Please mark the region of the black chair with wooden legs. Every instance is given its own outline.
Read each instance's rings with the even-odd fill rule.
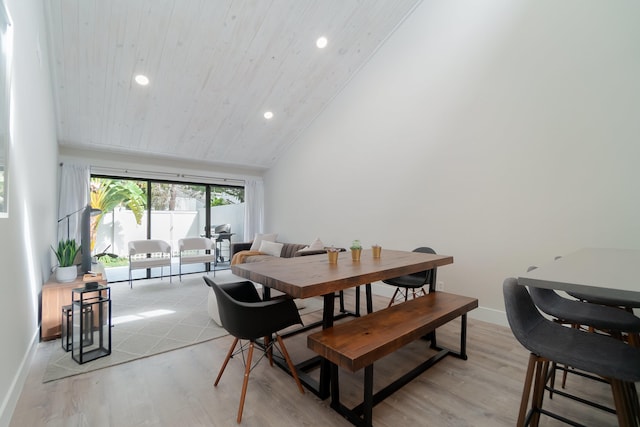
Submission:
[[[387,307],[389,307],[395,302],[398,294],[406,302],[410,294],[414,298],[417,296],[424,295],[427,293],[423,287],[428,286],[435,290],[436,282],[436,276],[437,268],[433,268],[433,269],[385,280],[382,282],[396,287],[394,293]],[[415,252],[435,254],[437,253],[430,247],[418,247],[412,251]]]
[[[213,289],[216,295],[222,326],[235,338],[213,385],[217,386],[230,359],[234,355],[244,351],[248,346],[248,352],[245,362],[245,372],[237,418],[237,423],[241,422],[244,403],[256,340],[265,337],[263,349],[272,364],[271,356],[273,348],[277,349],[285,360],[300,391],[304,395],[304,391],[282,339],[276,332],[296,324],[302,324],[298,311],[292,299],[278,299],[265,301],[261,300],[252,282],[244,281],[219,285],[209,278],[204,276],[205,283]],[[239,350],[235,351],[236,346],[240,340],[248,340],[245,344],[241,343]],[[274,334],[275,340],[271,339]]]
[[[543,409],[544,390],[547,379],[549,363],[554,362],[574,367],[583,371],[603,377],[610,383],[618,420],[619,426],[638,426],[640,422],[640,414],[638,410],[638,401],[634,383],[640,381],[640,350],[611,337],[566,327],[544,318],[537,309],[527,289],[519,284],[515,278],[507,278],[503,284],[503,291],[507,318],[513,334],[522,345],[531,352],[528,365],[517,424],[518,427],[531,424],[537,427],[541,413],[574,426],[578,424],[562,416]],[[527,411],[530,396],[533,383],[533,392],[531,409]]]

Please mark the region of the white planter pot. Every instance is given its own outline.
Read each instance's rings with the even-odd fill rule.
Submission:
[[[71,282],[75,280],[77,276],[78,272],[77,268],[74,264],[74,266],[64,267],[59,267],[56,269],[55,276],[57,281],[62,283]]]

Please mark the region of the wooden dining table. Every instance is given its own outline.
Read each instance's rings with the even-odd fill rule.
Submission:
[[[612,298],[627,301],[629,307],[640,307],[640,250],[607,248],[583,248],[541,266],[518,277],[518,283],[527,286],[559,290],[586,294],[601,298]]]
[[[326,254],[289,258],[275,258],[266,262],[240,264],[231,266],[233,274],[264,285],[265,298],[269,298],[269,289],[275,289],[294,298],[304,298],[323,296],[323,312],[322,329],[333,326],[335,305],[334,300],[336,292],[366,284],[370,293],[370,284],[374,282],[423,271],[453,263],[453,256],[383,249],[381,258],[373,258],[372,250],[363,250],[359,261],[353,261],[349,252],[340,252],[337,264],[330,264]],[[323,399],[329,396],[330,375],[328,362],[321,360],[320,365],[320,376],[318,381],[298,372],[301,380],[310,390]],[[304,361],[299,366],[309,366],[310,361]],[[368,307],[369,312],[373,309]]]

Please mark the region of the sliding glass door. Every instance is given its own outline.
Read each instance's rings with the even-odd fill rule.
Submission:
[[[150,239],[162,239],[170,244],[174,255],[178,257],[179,239],[187,237],[205,236],[206,214],[206,185],[192,185],[173,183],[151,183],[151,218]]]
[[[98,217],[93,229],[95,246],[93,253],[100,256],[110,282],[128,280],[128,242],[132,240],[157,239],[166,241],[172,248],[173,265],[172,272],[178,274],[179,240],[186,237],[221,237],[215,233],[216,226],[224,224],[232,231],[217,242],[220,250],[219,268],[228,267],[229,244],[233,241],[242,240],[244,221],[244,188],[197,183],[189,183],[96,176],[91,177],[92,205],[102,210],[102,215]],[[143,278],[160,277],[160,269],[133,271],[133,278]],[[205,264],[192,264],[182,268],[184,273],[206,271]],[[164,275],[170,274],[165,267]]]

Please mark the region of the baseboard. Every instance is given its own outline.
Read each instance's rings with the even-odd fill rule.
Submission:
[[[503,311],[480,306],[478,308],[469,312],[467,317],[483,321],[508,327],[508,323],[505,311]],[[373,294],[391,298],[395,290],[395,288],[379,282],[372,284],[372,290]]]
[[[468,313],[468,317],[474,319],[502,326],[509,327],[508,321],[506,317],[506,312],[498,310],[480,306],[477,309],[473,310]]]
[[[15,375],[12,383],[0,407],[0,427],[8,427],[10,424],[12,416],[26,380],[32,360],[35,354],[37,345],[39,341],[39,328],[36,328],[35,332],[28,350],[25,354],[18,370]]]

